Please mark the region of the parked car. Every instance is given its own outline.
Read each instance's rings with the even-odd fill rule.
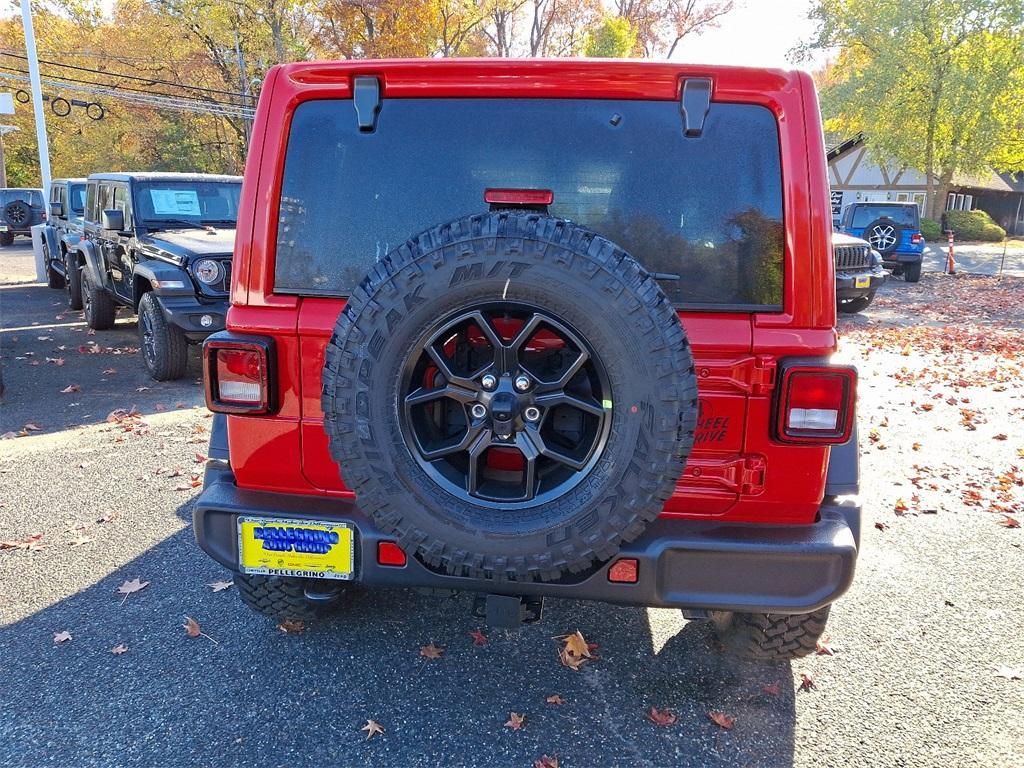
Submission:
[[[77,178],[73,179],[55,179],[50,182],[49,216],[42,230],[42,246],[44,262],[47,266],[48,286],[55,289],[67,288],[69,308],[82,309],[79,271],[68,267],[67,254],[78,242],[82,233],[86,185],[86,179]]]
[[[98,331],[112,327],[118,306],[137,311],[141,350],[147,370],[156,381],[179,378],[186,373],[188,343],[201,341],[224,326],[231,271],[231,261],[240,196],[241,177],[198,174],[145,173],[103,173],[88,177],[82,237],[71,252],[72,268],[79,268],[86,325]]]
[[[30,188],[2,188],[0,192],[0,246],[11,246],[18,235],[31,236],[31,227],[41,223],[46,219],[42,189]]]
[[[203,490],[193,510],[197,545],[233,573],[243,603],[275,619],[305,619],[345,603],[345,584],[474,593],[476,613],[498,627],[537,619],[545,596],[677,608],[688,618],[712,620],[725,646],[765,658],[789,658],[813,652],[832,604],[852,581],[861,532],[854,422],[856,371],[830,361],[837,337],[825,156],[814,84],[805,73],[647,62],[447,60],[298,63],[273,67],[264,81],[246,168],[233,295],[226,328],[203,344],[207,401],[214,417]]]
[[[882,257],[884,266],[897,276],[902,275],[907,282],[918,282],[921,274],[923,255],[926,246],[924,237],[921,231],[919,209],[915,202],[857,202],[844,208],[839,228],[841,232],[866,240]]]
[[[887,274],[883,268],[883,260],[881,255],[862,239],[839,233],[832,233],[832,242],[836,276],[837,310],[844,313],[857,313],[868,307],[872,303],[877,291],[885,282]]]

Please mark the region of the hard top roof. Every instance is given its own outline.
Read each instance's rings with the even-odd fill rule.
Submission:
[[[241,183],[243,177],[227,175],[195,173],[159,172],[109,172],[105,173],[94,173],[89,176],[87,180],[128,181],[185,181],[234,182]]]

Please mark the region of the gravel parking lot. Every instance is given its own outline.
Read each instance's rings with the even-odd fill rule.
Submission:
[[[863,549],[853,589],[833,609],[826,652],[791,664],[746,663],[716,651],[707,626],[684,622],[677,612],[549,601],[543,622],[515,632],[490,632],[469,615],[469,598],[437,599],[406,591],[354,592],[343,611],[294,635],[243,609],[232,587],[216,591],[210,585],[231,577],[193,546],[189,517],[211,422],[202,402],[197,354],[184,381],[157,385],[145,378],[132,318],[123,318],[115,330],[89,335],[78,312],[65,312],[64,294],[33,283],[30,253],[22,245],[0,251],[0,348],[7,392],[1,406],[0,480],[0,595],[0,760],[6,766],[529,766],[546,754],[563,766],[999,766],[1024,765],[1024,621],[1018,604],[1024,587],[1022,515],[1024,464],[1024,390],[1019,344],[1024,324],[1024,280],[926,274],[917,286],[892,280],[865,314],[843,319],[842,355],[859,366],[864,519]],[[578,631],[598,646],[598,658],[576,673],[558,664],[555,636]],[[643,716],[651,706],[674,712],[676,723],[659,728]],[[198,621],[203,634],[190,639],[182,626],[185,615]],[[386,730],[369,741],[360,729],[369,718]],[[149,584],[126,596],[117,589],[134,578]],[[419,654],[429,642],[446,649],[438,660]],[[713,723],[713,711],[736,718],[731,730]],[[523,728],[505,727],[512,711],[525,715]],[[487,643],[476,646],[470,632],[482,629]],[[139,415],[108,420],[117,409]]]

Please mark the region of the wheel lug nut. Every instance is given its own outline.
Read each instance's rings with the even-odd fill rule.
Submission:
[[[535,406],[528,406],[524,411],[524,416],[527,421],[533,422],[537,421],[540,417],[540,410]]]
[[[530,378],[524,375],[520,375],[515,378],[514,383],[516,390],[523,392],[527,391],[530,388],[531,384]]]
[[[478,403],[471,406],[471,415],[475,418],[480,419],[486,416],[487,411],[484,405]]]
[[[494,375],[490,374],[486,374],[481,378],[481,383],[484,389],[490,390],[494,389],[497,385],[497,379]]]

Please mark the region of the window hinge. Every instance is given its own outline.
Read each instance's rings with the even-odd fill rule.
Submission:
[[[700,137],[703,131],[705,120],[710,108],[712,82],[711,78],[688,78],[683,81],[680,98],[680,109],[684,125],[684,136],[693,138]]]
[[[357,117],[357,122],[360,132],[372,132],[376,129],[377,117],[381,108],[381,90],[378,78],[369,76],[356,76],[353,80],[353,102]]]

